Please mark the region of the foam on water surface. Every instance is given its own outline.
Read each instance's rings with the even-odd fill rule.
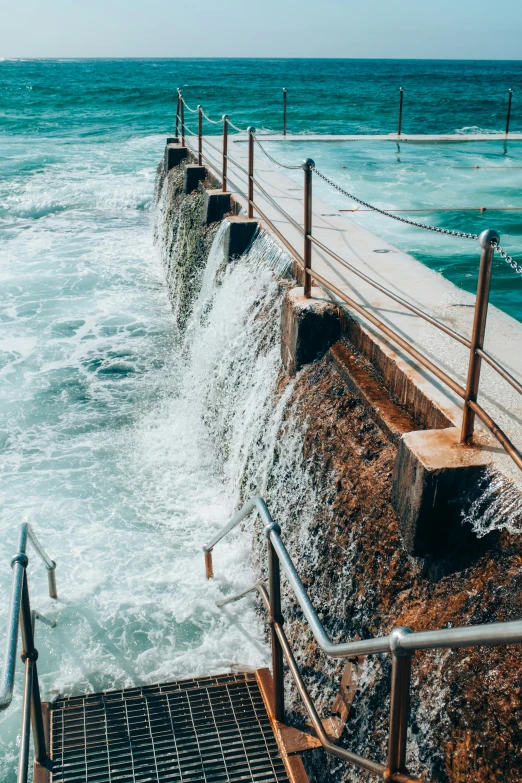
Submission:
[[[521,65],[344,61],[171,60],[151,61],[23,61],[1,62],[0,173],[0,494],[0,594],[5,597],[10,588],[9,560],[15,549],[19,522],[30,521],[57,564],[59,602],[46,598],[46,575],[33,554],[29,568],[32,605],[59,622],[55,629],[36,626],[43,693],[75,693],[225,670],[233,662],[265,664],[268,657],[262,629],[248,601],[217,611],[214,598],[249,584],[250,537],[240,532],[215,550],[216,581],[204,581],[201,546],[228,518],[240,500],[260,488],[277,512],[285,510],[280,490],[266,483],[267,466],[292,385],[272,405],[279,360],[274,341],[281,293],[267,265],[282,273],[283,259],[265,237],[258,240],[244,264],[221,268],[219,236],[211,252],[199,298],[182,343],[175,330],[162,265],[151,244],[150,216],[155,170],[167,134],[172,134],[176,85],[187,85],[185,95],[215,117],[227,110],[238,125],[281,131],[281,76],[289,89],[289,131],[303,133],[388,132],[396,127],[396,83],[406,83],[405,129],[412,132],[456,131],[474,121],[482,128],[501,129],[505,116],[501,95],[507,77],[516,92]],[[14,706],[0,717],[0,780],[14,782],[20,721],[21,672],[19,668]],[[357,164],[371,185],[370,200],[378,186],[392,194],[368,150]],[[299,464],[302,431],[287,431],[283,457],[289,466]],[[314,499],[298,476],[292,497]],[[6,600],[0,601],[0,628],[5,628]],[[306,143],[306,156],[322,158]],[[461,270],[464,277],[472,271],[466,261]],[[521,128],[514,111],[513,130]]]
[[[237,662],[257,666],[268,662],[263,629],[248,601],[218,611],[215,598],[250,582],[250,536],[239,533],[222,544],[216,554],[216,581],[205,581],[201,546],[228,520],[244,493],[252,491],[262,470],[266,444],[275,437],[278,420],[272,409],[272,395],[279,368],[279,348],[275,338],[281,294],[272,268],[282,272],[283,254],[265,237],[258,240],[244,263],[223,268],[220,230],[212,247],[199,298],[183,341],[176,331],[161,261],[153,246],[150,213],[154,168],[140,161],[140,151],[150,162],[163,139],[153,137],[80,156],[73,146],[49,169],[7,180],[4,193],[10,212],[1,229],[0,282],[2,337],[0,344],[0,456],[1,484],[0,591],[6,597],[10,588],[9,558],[15,550],[18,524],[29,520],[57,565],[58,603],[46,597],[46,577],[35,556],[30,554],[29,578],[33,606],[59,623],[54,630],[38,624],[39,669],[44,696],[57,692],[71,694],[218,672]],[[22,673],[19,666],[14,705],[0,716],[0,780],[14,781]],[[133,179],[124,162],[131,160],[141,174]],[[5,628],[7,601],[0,605],[0,626]]]

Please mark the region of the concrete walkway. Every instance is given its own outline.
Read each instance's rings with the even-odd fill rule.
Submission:
[[[471,335],[475,297],[457,287],[410,256],[355,222],[324,201],[313,198],[313,235],[341,257],[379,283],[443,322],[467,338]],[[313,249],[312,268],[383,321],[463,386],[466,382],[469,354],[467,348],[381,293],[325,254]],[[490,367],[483,362],[479,401],[517,447],[522,451],[522,397]],[[522,381],[522,324],[490,305],[486,334],[485,349],[517,379]],[[402,367],[407,376],[415,372],[416,382],[456,426],[460,427],[462,404],[459,398],[371,325],[358,315],[356,316]],[[284,170],[271,163],[256,145],[255,150],[255,177],[266,191],[299,225],[303,223],[303,189],[285,175]],[[256,189],[254,199],[287,240],[303,255],[303,238],[299,231]],[[495,439],[491,448],[499,468],[522,486],[522,474]],[[246,169],[248,151],[244,136],[229,137],[229,155]],[[221,160],[220,148],[221,138],[204,136],[203,151],[221,172]],[[247,191],[246,175],[229,159],[229,190]],[[360,137],[330,137],[305,137],[311,140],[341,141]],[[414,140],[449,140],[449,137],[424,137],[416,136]],[[522,278],[513,273],[513,280],[522,287]],[[286,137],[285,141],[294,139],[304,142],[304,136]],[[246,207],[246,200],[238,194],[237,199]],[[451,140],[466,140],[466,136],[455,136]],[[194,150],[196,138],[187,142]],[[476,249],[478,266],[480,249],[477,241]],[[470,240],[462,240],[466,244],[469,252]],[[377,138],[392,139],[391,135]]]

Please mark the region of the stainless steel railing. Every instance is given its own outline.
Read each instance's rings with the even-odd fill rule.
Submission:
[[[412,660],[415,652],[419,650],[479,646],[493,646],[522,643],[522,620],[427,631],[415,632],[408,628],[398,627],[386,636],[348,642],[336,643],[331,641],[312,604],[280,535],[280,528],[272,518],[262,497],[254,497],[244,505],[223,529],[203,548],[207,579],[213,576],[212,553],[214,546],[255,510],[259,514],[263,523],[268,545],[269,591],[261,581],[216,603],[219,607],[238,600],[256,589],[260,593],[269,616],[271,635],[276,720],[282,721],[284,717],[283,654],[286,658],[290,670],[321,743],[327,752],[396,783],[403,783],[416,780],[406,772],[406,742],[409,712],[409,696]],[[392,654],[391,698],[387,765],[361,757],[335,745],[326,734],[300,674],[283,628],[280,591],[280,570],[281,566],[289,582],[317,643],[326,654],[336,658],[385,653]]]
[[[43,561],[47,569],[49,594],[51,598],[56,599],[57,594],[55,574],[56,564],[47,554],[28,523],[21,524],[17,554],[12,559],[13,574],[3,671],[0,683],[0,711],[6,710],[10,706],[13,696],[18,640],[18,630],[20,626],[23,649],[21,657],[25,665],[25,675],[22,708],[22,726],[17,783],[26,783],[28,776],[28,769],[31,723],[33,732],[35,762],[45,767],[50,767],[50,761],[47,754],[44,731],[37,668],[38,652],[34,644],[34,620],[39,619],[50,625],[55,624],[31,610],[27,574],[28,558],[26,553],[28,541]]]
[[[472,445],[477,417],[498,441],[517,466],[522,470],[522,452],[478,402],[482,360],[488,364],[518,392],[522,394],[522,384],[484,350],[484,344],[493,256],[496,247],[502,255],[497,231],[484,231],[479,238],[481,247],[478,282],[472,334],[470,340],[439,320],[385,287],[349,263],[313,236],[312,225],[312,174],[316,165],[310,158],[304,161],[303,227],[287,213],[256,179],[254,172],[254,143],[258,145],[269,159],[282,166],[266,152],[256,137],[254,127],[246,129],[248,145],[248,171],[229,154],[228,125],[240,131],[225,114],[219,124],[223,124],[222,152],[206,138],[204,142],[222,156],[221,169],[203,150],[203,132],[202,117],[207,117],[199,105],[196,110],[189,107],[178,89],[178,103],[176,115],[176,129],[181,125],[182,145],[185,145],[185,131],[197,138],[197,154],[200,165],[204,161],[221,180],[223,192],[230,186],[246,201],[248,217],[252,218],[255,212],[269,226],[293,257],[302,273],[305,295],[310,298],[312,282],[361,315],[462,400],[463,410],[461,429],[461,445]],[[372,286],[469,349],[468,373],[465,386],[460,384],[439,366],[371,312],[312,268],[312,247],[333,259]],[[255,197],[255,189],[291,224],[303,235],[303,251],[301,255],[260,207]],[[231,180],[228,171],[229,161],[247,178],[247,194]],[[198,132],[192,131],[184,123],[184,107],[198,116]],[[322,174],[316,171],[320,177],[346,195],[350,195]],[[285,164],[284,168],[301,168]],[[470,238],[478,238],[473,235],[461,235]]]

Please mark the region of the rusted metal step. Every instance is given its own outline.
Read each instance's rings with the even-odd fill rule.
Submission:
[[[270,674],[266,669],[258,672],[233,673],[55,700],[48,708],[52,770],[50,776],[52,783],[215,783],[303,783],[307,780],[300,758],[290,757],[275,734],[270,716]]]

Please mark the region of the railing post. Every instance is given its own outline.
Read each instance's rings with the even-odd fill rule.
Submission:
[[[23,706],[19,757],[18,772],[17,779],[18,783],[26,783],[28,778],[31,716],[33,684],[33,672],[34,662],[28,658],[25,661],[25,669],[23,693]]]
[[[253,218],[254,181],[254,144],[255,128],[251,126],[247,129],[248,137],[248,214],[248,218]]]
[[[392,654],[392,673],[390,707],[390,719],[386,779],[391,780],[391,776],[396,772],[406,773],[406,755],[407,733],[409,715],[412,656],[411,651],[395,650]]]
[[[177,139],[179,135],[179,126],[180,104],[180,91],[178,87],[177,94],[176,116],[175,127],[175,135]]]
[[[213,569],[212,550],[207,550],[209,551],[204,551],[204,556],[205,568],[206,578],[207,580],[213,578],[214,574],[213,573]]]
[[[224,114],[222,118],[223,124],[223,149],[222,172],[222,191],[226,193],[227,187],[227,175],[228,153],[228,115]]]
[[[287,132],[287,89],[283,87],[283,135],[286,136]]]
[[[402,122],[403,100],[403,95],[404,91],[402,87],[400,89],[399,118],[398,116],[398,134],[400,137],[401,133]]]
[[[181,143],[184,148],[185,145],[185,135],[184,112],[184,103],[183,98],[180,92],[180,113],[181,135]]]
[[[311,240],[312,228],[312,172],[315,165],[314,161],[309,158],[302,162],[302,167],[304,171],[304,236],[304,294],[306,298],[310,298],[311,294],[312,280],[308,270],[311,270],[312,250],[312,244]]]
[[[510,118],[511,110],[512,98],[513,90],[509,88],[508,101],[507,115],[506,122],[506,128],[505,132],[507,136],[509,132]]]
[[[477,402],[481,367],[481,357],[475,352],[483,347],[489,298],[489,294],[494,245],[499,243],[499,234],[493,230],[485,230],[480,235],[479,240],[481,248],[480,263],[473,326],[471,341],[470,354],[461,433],[461,444],[466,445],[472,443],[474,427],[475,414],[468,405],[470,401]]]
[[[198,165],[201,166],[202,164],[202,133],[203,121],[202,108],[200,104],[197,108],[198,110]]]
[[[58,598],[57,594],[56,577],[56,565],[55,561],[52,561],[54,567],[52,568],[47,567],[48,582],[49,596],[54,599]]]
[[[268,539],[268,564],[269,586],[271,639],[274,694],[274,714],[276,721],[284,722],[284,686],[283,653],[278,637],[272,623],[284,624],[281,609],[280,576],[280,566],[277,554],[269,538]]]
[[[41,705],[36,661],[39,655],[35,648],[27,578],[28,574],[24,573],[20,619],[23,650],[20,656],[25,665],[24,697],[29,698],[30,709],[24,699],[24,707],[22,733],[22,745],[20,751],[20,766],[23,762],[22,759],[26,749],[23,743],[29,741],[28,715],[30,711],[33,734],[35,760],[40,764],[45,766],[47,762],[47,755]]]

